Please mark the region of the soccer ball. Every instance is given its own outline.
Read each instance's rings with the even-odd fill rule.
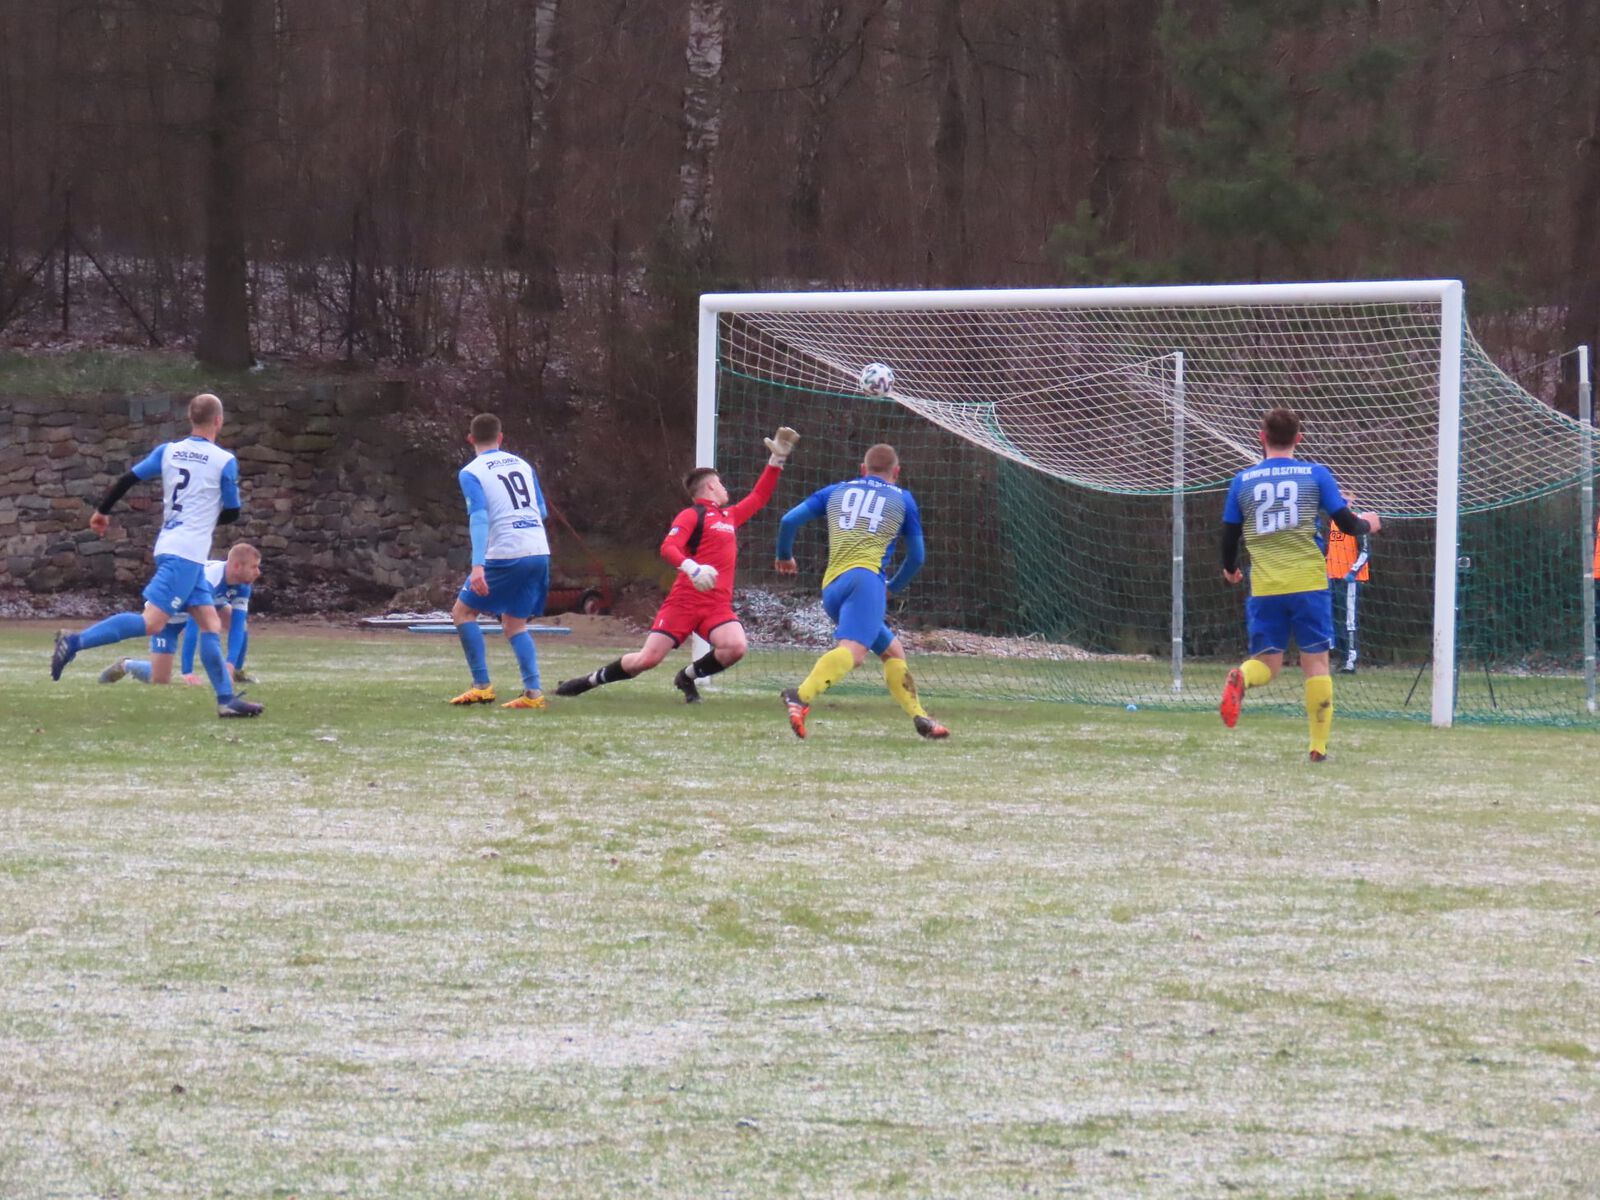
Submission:
[[[880,396],[888,395],[894,389],[895,379],[893,370],[887,364],[872,362],[862,368],[859,377],[859,388],[866,394]]]

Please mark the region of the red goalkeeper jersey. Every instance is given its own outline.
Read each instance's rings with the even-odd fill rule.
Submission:
[[[676,569],[687,557],[716,569],[718,576],[715,586],[703,593],[695,590],[688,578],[680,573],[672,586],[668,599],[693,599],[704,602],[731,603],[737,554],[736,530],[758,512],[773,496],[782,468],[769,465],[763,471],[751,493],[738,502],[725,507],[708,504],[695,504],[679,512],[660,547],[660,555]],[[691,552],[688,544],[699,528],[698,546]]]

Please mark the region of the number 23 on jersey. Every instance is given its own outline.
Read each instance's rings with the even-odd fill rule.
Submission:
[[[1291,479],[1277,482],[1264,482],[1256,484],[1252,493],[1256,532],[1261,535],[1299,527],[1301,522],[1299,484]]]

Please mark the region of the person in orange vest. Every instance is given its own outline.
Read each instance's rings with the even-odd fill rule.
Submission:
[[[1359,596],[1369,578],[1370,540],[1368,535],[1349,535],[1330,522],[1327,532],[1326,562],[1335,612],[1335,655],[1342,655],[1342,661],[1338,669],[1340,673],[1354,674],[1357,669],[1358,646]],[[1346,492],[1346,499],[1353,502],[1353,497]]]
[[[1596,639],[1600,642],[1600,519],[1597,518],[1595,550],[1593,562],[1593,574],[1595,597],[1595,625]]]

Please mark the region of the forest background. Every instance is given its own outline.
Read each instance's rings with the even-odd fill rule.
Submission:
[[[661,500],[692,453],[694,301],[701,290],[1014,286],[1460,276],[1476,333],[1503,363],[1534,365],[1600,336],[1600,6],[1593,0],[326,0],[0,0],[0,347],[44,355],[72,343],[72,280],[118,314],[108,340],[176,348],[221,371],[265,360],[401,373],[471,408],[499,408],[536,444],[539,461],[580,527],[620,533]],[[1554,374],[1544,398],[1571,411],[1572,381]],[[607,487],[579,487],[602,467]]]

